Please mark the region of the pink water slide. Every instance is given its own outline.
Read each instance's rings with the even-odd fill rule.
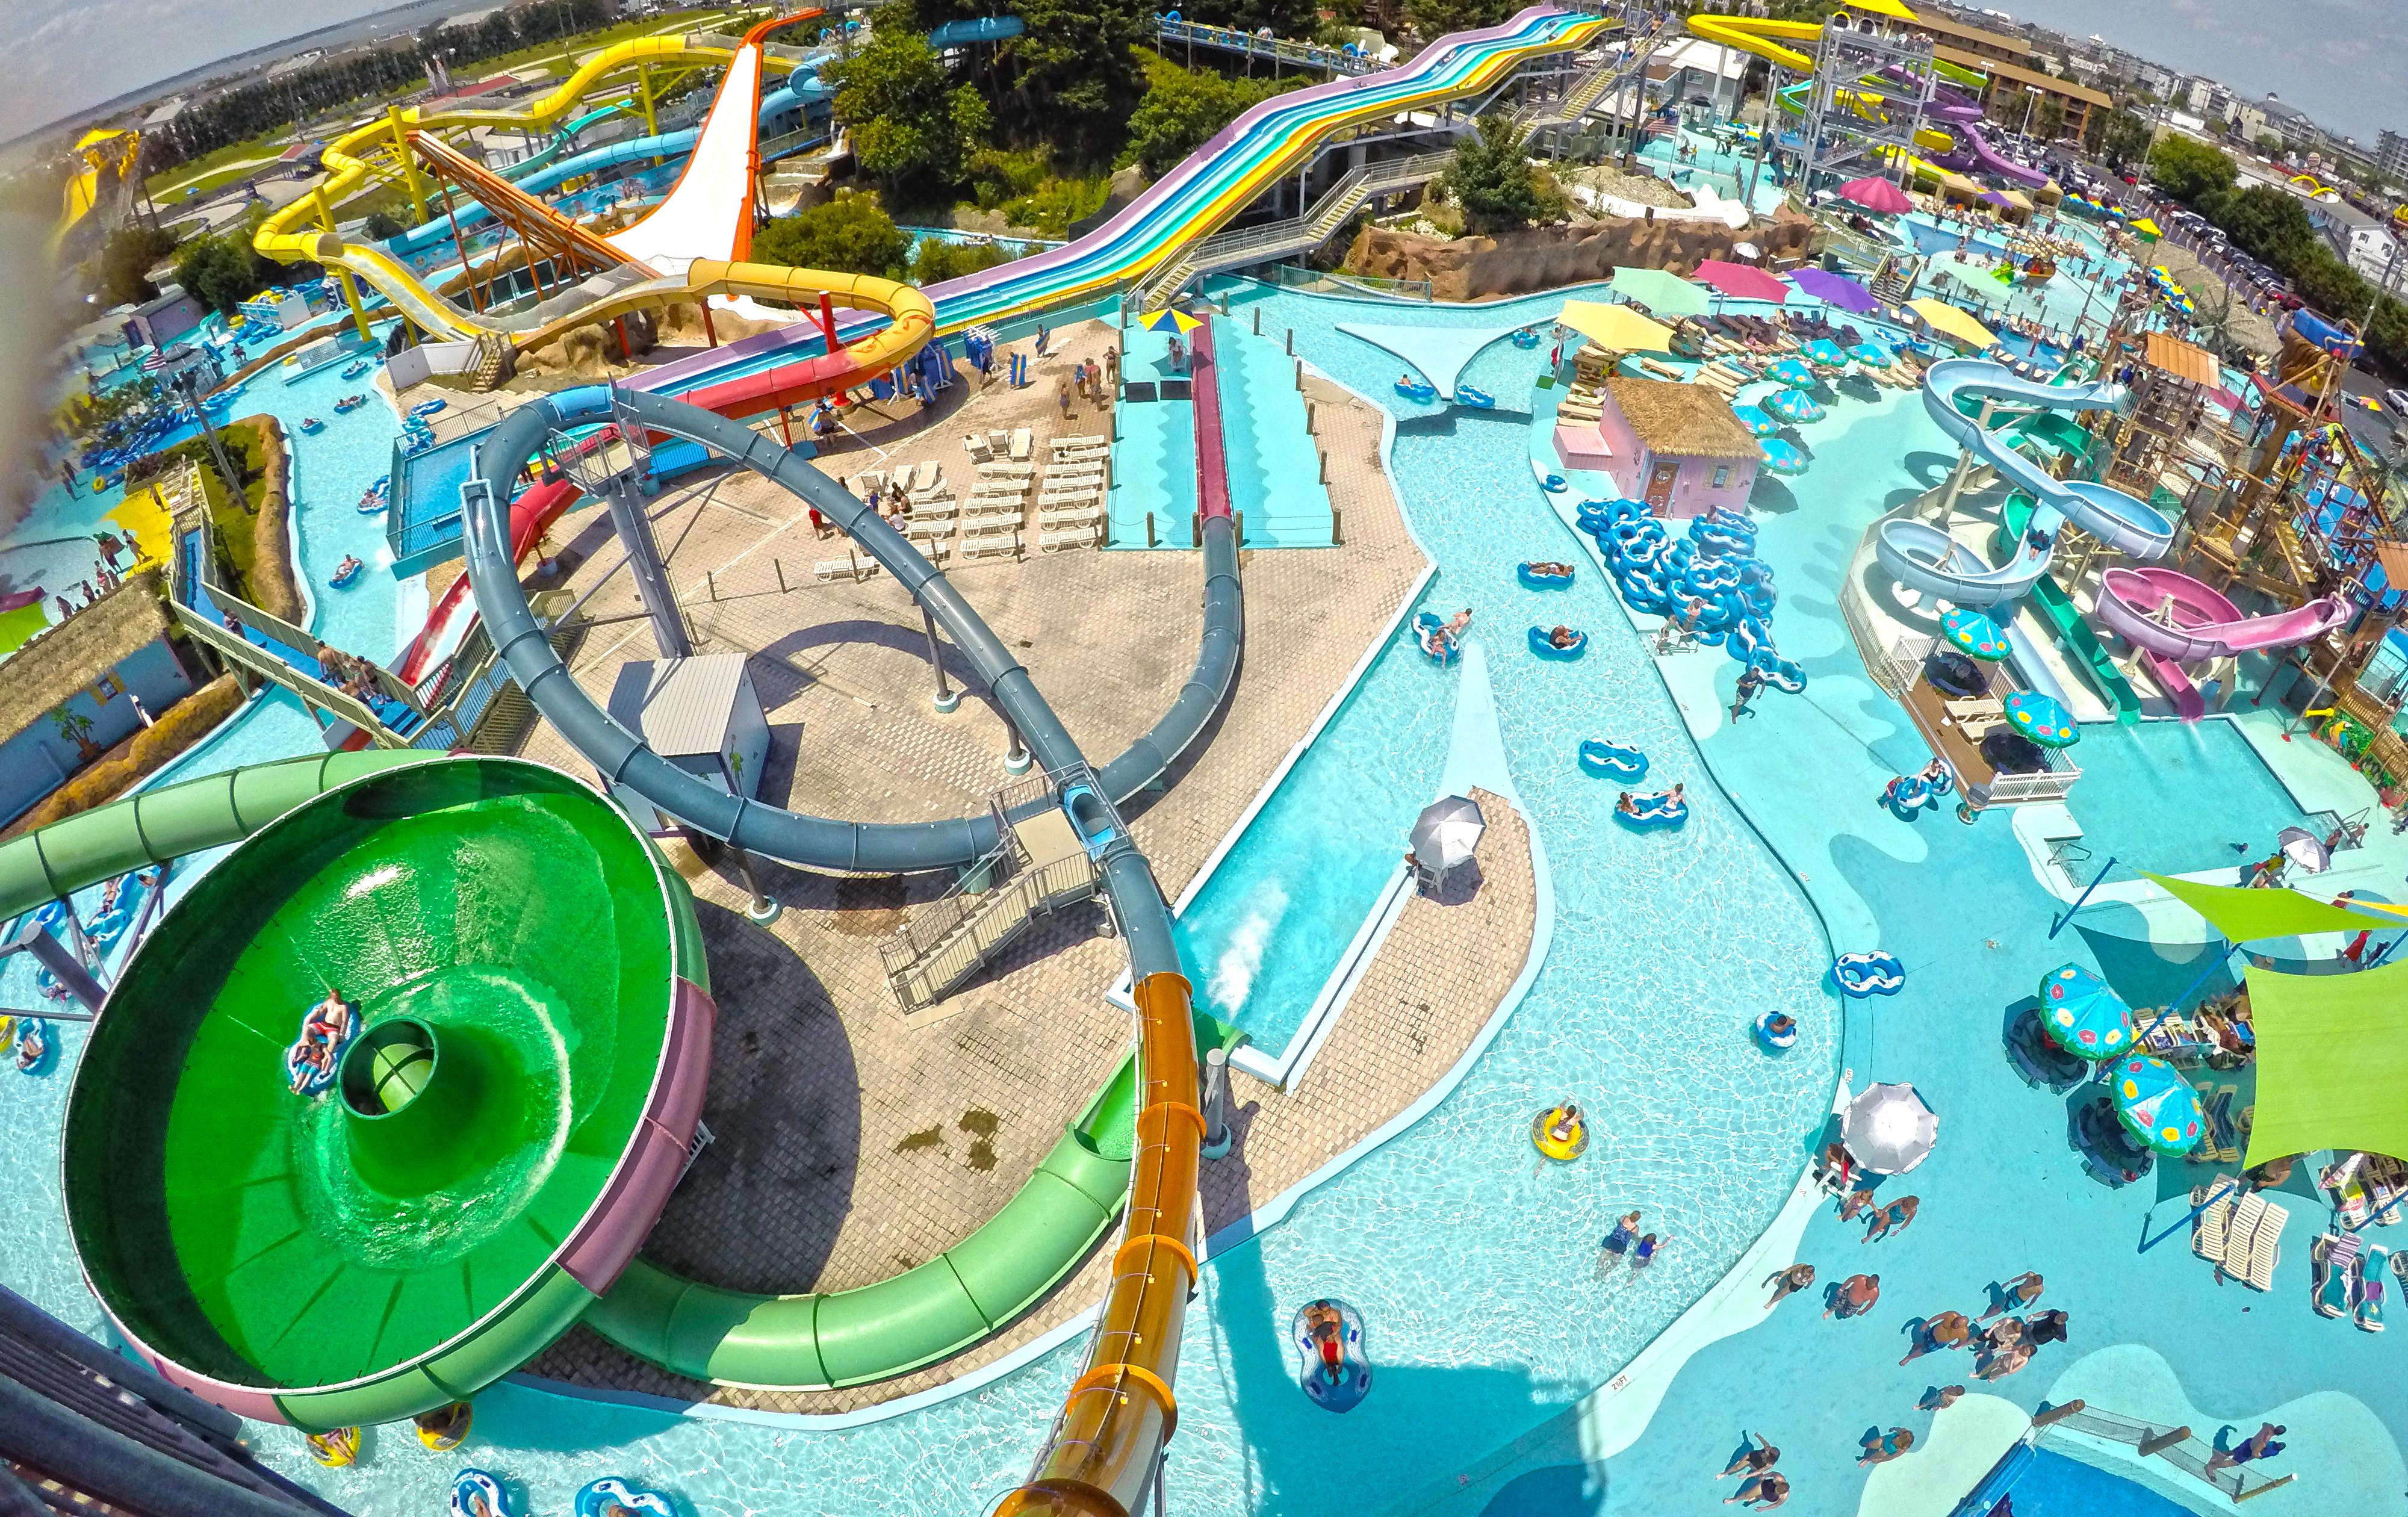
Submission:
[[[2271,616],[2246,617],[2222,594],[2190,576],[2160,568],[2111,568],[2102,577],[2097,612],[2110,628],[2145,653],[2152,673],[2170,694],[2183,721],[2195,721],[2204,713],[2204,702],[2180,665],[2259,651],[2282,649],[2310,641],[2344,625],[2352,612],[2338,597],[2323,597]]]

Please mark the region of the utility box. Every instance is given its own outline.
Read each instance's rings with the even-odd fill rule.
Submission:
[[[768,746],[767,719],[741,653],[723,653],[627,663],[621,669],[608,703],[609,713],[666,760],[731,795],[756,796]],[[631,790],[612,784],[611,795],[638,825],[659,836],[676,831],[676,823]]]

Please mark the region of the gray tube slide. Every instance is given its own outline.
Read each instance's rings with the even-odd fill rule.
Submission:
[[[996,842],[991,817],[934,823],[855,823],[812,817],[724,794],[661,758],[606,712],[567,673],[525,606],[509,548],[508,506],[511,481],[554,429],[614,420],[612,389],[587,385],[529,404],[505,419],[480,447],[476,474],[462,492],[471,588],[496,647],[533,705],[603,774],[706,833],[777,859],[806,866],[873,872],[898,872],[966,866]],[[746,465],[804,499],[842,528],[941,623],[1048,770],[1083,763],[1077,746],[1018,663],[950,581],[864,502],[790,451],[744,425],[668,397],[621,389],[615,395],[619,413],[653,431],[688,438]],[[1242,636],[1242,605],[1230,522],[1206,522],[1204,629],[1195,669],[1161,722],[1096,777],[1107,796],[1122,799],[1161,774],[1211,718],[1234,679]],[[1157,928],[1119,910],[1142,972],[1178,968],[1165,919]],[[1133,868],[1153,891],[1143,862],[1124,837],[1102,852],[1108,889]]]

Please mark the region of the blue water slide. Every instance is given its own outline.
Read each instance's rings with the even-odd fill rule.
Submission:
[[[1922,387],[1928,413],[1947,436],[2038,503],[2028,531],[2006,564],[1993,565],[1938,527],[1907,518],[1885,522],[1877,532],[1876,553],[1882,567],[1905,587],[1966,607],[1991,607],[2021,597],[2047,570],[2057,531],[2068,520],[2108,546],[2145,561],[2162,557],[2171,542],[2174,525],[2164,514],[2128,494],[2097,483],[2059,480],[1978,419],[1964,405],[1990,399],[2012,407],[2056,410],[2101,410],[2120,407],[2126,393],[2115,384],[2053,385],[2022,379],[2002,365],[1985,360],[1956,359],[1933,365]]]

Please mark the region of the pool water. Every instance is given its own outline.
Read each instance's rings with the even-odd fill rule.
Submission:
[[[2042,1447],[2009,1487],[2015,1517],[2189,1517],[2190,1510],[2140,1484],[2077,1459]]]
[[[2070,755],[2082,772],[2064,804],[2083,829],[2082,844],[2102,864],[2113,853],[2126,869],[2181,874],[2233,866],[2267,856],[2281,827],[2302,823],[2302,810],[2233,722],[2213,716],[2195,723],[2150,720],[2131,726],[2088,723]]]
[[[1382,654],[1317,741],[1308,748],[1178,918],[1175,934],[1186,972],[1203,1007],[1246,1031],[1261,1052],[1277,1059],[1292,1038],[1398,866],[1414,816],[1435,794],[1445,756],[1453,703],[1453,678],[1399,637]]]

